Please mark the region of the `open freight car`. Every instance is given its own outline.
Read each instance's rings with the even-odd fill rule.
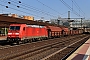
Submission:
[[[61,27],[53,26],[46,26],[48,31],[48,36],[49,38],[60,37],[61,36],[62,28]]]

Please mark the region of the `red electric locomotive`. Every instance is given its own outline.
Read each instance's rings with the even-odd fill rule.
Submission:
[[[48,37],[48,35],[47,30],[45,26],[37,26],[33,25],[19,24],[11,24],[8,31],[7,40],[10,42],[17,42],[19,45],[20,41],[27,41],[29,39],[33,39],[34,37],[34,39],[39,38],[43,38],[44,36],[44,38]],[[29,40],[29,41],[30,41],[31,40]]]

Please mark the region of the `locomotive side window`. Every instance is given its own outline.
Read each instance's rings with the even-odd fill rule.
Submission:
[[[25,27],[24,26],[23,31],[25,31]]]
[[[10,30],[20,30],[20,26],[10,26]]]

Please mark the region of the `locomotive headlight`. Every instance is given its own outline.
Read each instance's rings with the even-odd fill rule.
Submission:
[[[11,35],[13,33],[8,33],[8,35]]]
[[[14,33],[17,35],[19,35],[19,33]]]

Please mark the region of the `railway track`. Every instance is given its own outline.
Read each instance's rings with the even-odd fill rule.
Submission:
[[[88,38],[89,40],[89,36],[87,36],[74,43],[69,45],[70,46],[67,46],[60,50],[42,59],[43,60],[65,60],[78,48],[85,42],[87,41]]]
[[[62,51],[66,48],[70,48],[70,44],[74,45],[75,42],[79,43],[75,40],[77,39],[78,40],[83,40],[80,38],[86,37],[84,36],[89,37],[85,35],[77,35],[79,36],[75,36],[63,38],[59,39],[61,38],[58,38],[54,40],[53,39],[46,41],[48,40],[44,41],[35,43],[31,43],[29,44],[16,46],[5,49],[0,50],[0,60],[10,60],[8,59],[15,60],[23,60],[21,59],[28,60],[38,60],[43,59],[41,60],[46,59],[50,59],[53,60],[51,59],[51,56],[52,58],[54,57],[55,57],[54,55],[53,57],[49,54],[52,54],[57,51],[62,50]],[[49,56],[50,56],[49,58],[48,56]]]
[[[20,44],[21,45],[13,44],[13,45],[9,43],[5,40],[1,40],[3,41],[0,41],[1,42],[0,45],[0,50],[13,47],[19,46],[23,45],[22,46],[27,44],[31,44],[32,43]],[[34,43],[38,43],[36,42],[31,42]],[[52,40],[54,39],[50,39],[48,40]],[[38,42],[42,42],[44,41],[40,41]],[[66,38],[67,38],[67,37],[66,36]],[[62,39],[62,38],[61,37],[61,39]],[[47,40],[46,39],[46,41],[47,41]]]

